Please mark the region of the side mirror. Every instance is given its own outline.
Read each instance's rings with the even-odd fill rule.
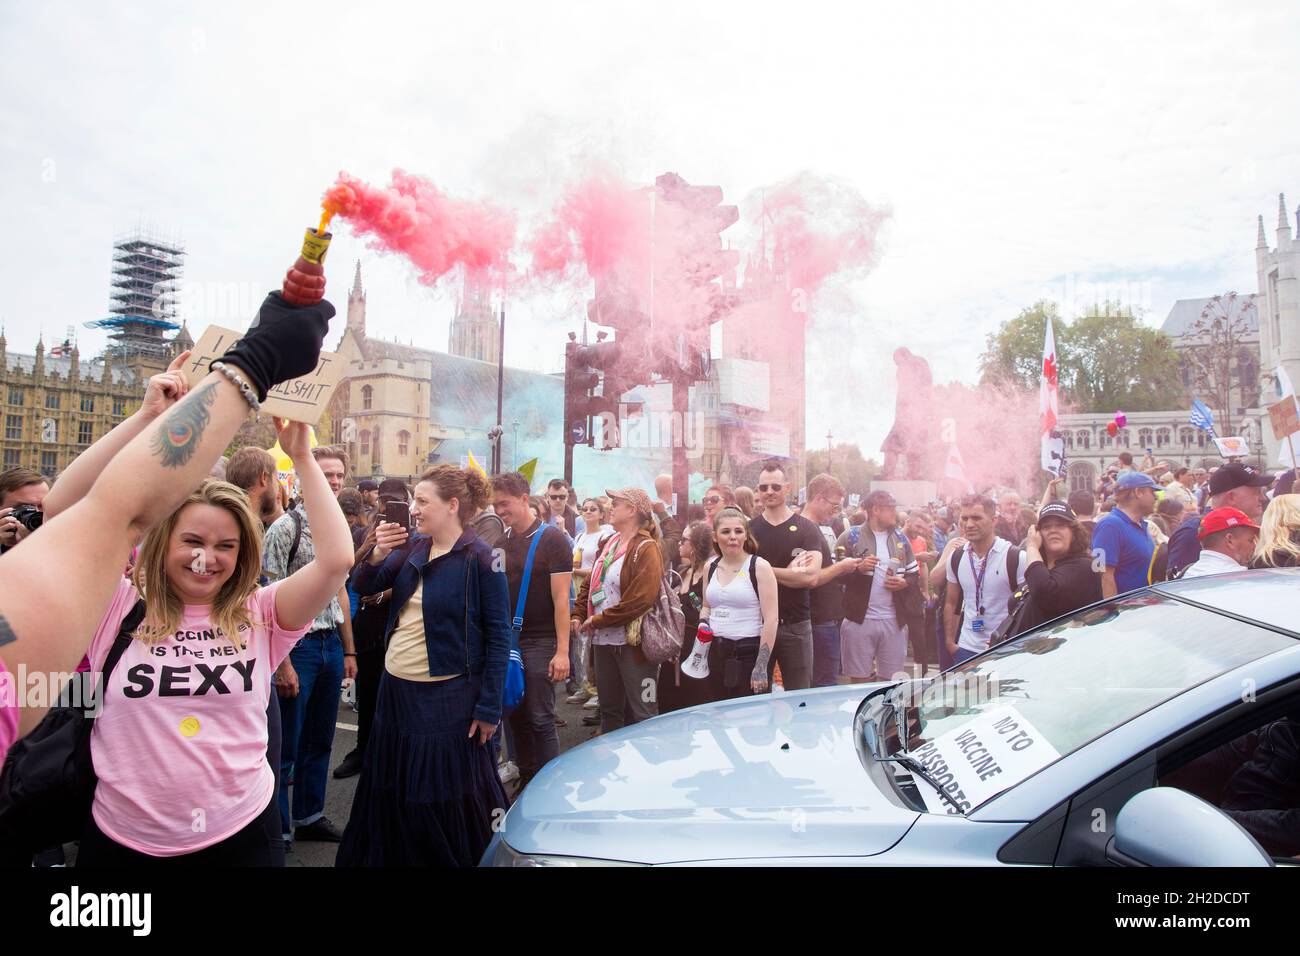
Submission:
[[[1125,866],[1233,867],[1273,866],[1271,858],[1244,828],[1212,805],[1184,791],[1170,787],[1156,787],[1138,793],[1123,806],[1115,822],[1115,835],[1107,848],[1107,857],[1111,862]]]

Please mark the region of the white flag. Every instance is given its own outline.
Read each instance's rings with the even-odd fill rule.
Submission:
[[[955,444],[950,444],[947,451],[943,475],[944,480],[954,482],[964,489],[965,493],[970,494],[974,492],[974,487],[967,477],[964,467],[964,463],[959,450]]]
[[[1064,475],[1065,459],[1064,441],[1056,431],[1058,422],[1058,367],[1051,317],[1047,318],[1040,382],[1040,457],[1042,468],[1058,476]]]

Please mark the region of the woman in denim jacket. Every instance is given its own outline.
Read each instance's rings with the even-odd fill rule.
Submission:
[[[489,743],[501,719],[503,688],[509,651],[508,589],[504,572],[494,569],[493,551],[464,523],[491,499],[491,483],[480,473],[442,464],[425,473],[417,485],[411,511],[416,533],[388,521],[378,526],[375,547],[353,573],[352,588],[362,596],[392,588],[385,659],[372,730],[349,821],[335,865],[476,865],[490,840],[494,819],[504,812],[506,802]]]

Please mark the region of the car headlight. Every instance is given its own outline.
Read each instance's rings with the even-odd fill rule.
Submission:
[[[498,838],[496,848],[490,864],[495,867],[600,867],[623,866],[641,866],[645,864],[599,859],[518,853],[502,840]]]

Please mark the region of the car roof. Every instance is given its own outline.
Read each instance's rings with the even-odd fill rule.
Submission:
[[[1170,581],[1155,585],[1152,589],[1170,596],[1256,622],[1300,639],[1300,575],[1300,568],[1263,568]]]

